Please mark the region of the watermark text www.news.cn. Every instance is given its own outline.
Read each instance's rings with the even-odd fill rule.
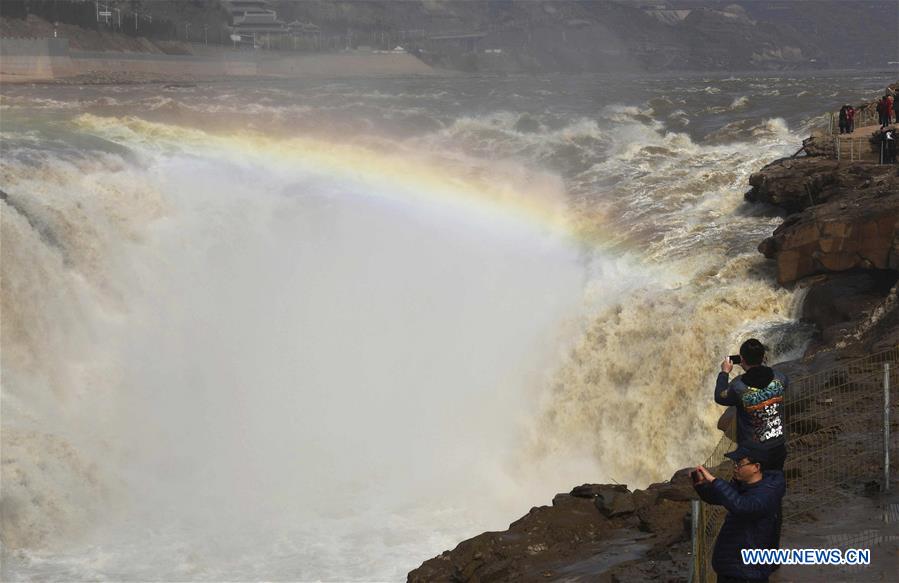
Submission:
[[[769,565],[773,564],[786,565],[866,565],[870,564],[870,549],[741,549],[743,564],[752,565]]]

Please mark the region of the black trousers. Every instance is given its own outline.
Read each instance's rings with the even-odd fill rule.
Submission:
[[[787,451],[785,445],[780,445],[768,451],[769,460],[765,467],[771,469],[783,471],[785,460],[787,456]]]

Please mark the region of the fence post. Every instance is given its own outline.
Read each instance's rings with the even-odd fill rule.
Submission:
[[[884,445],[884,492],[889,492],[890,488],[890,388],[890,363],[884,363],[884,423],[883,427]]]
[[[698,540],[699,524],[700,500],[691,500],[691,530],[692,552],[692,559],[690,566],[688,579],[689,583],[704,583],[699,581],[699,558],[698,554],[699,548]]]

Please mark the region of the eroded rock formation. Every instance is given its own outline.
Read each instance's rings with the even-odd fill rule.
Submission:
[[[844,162],[817,157],[778,160],[750,177],[752,188],[746,195],[747,201],[773,204],[793,213],[766,239],[759,245],[759,251],[777,262],[778,281],[782,284],[791,284],[809,275],[844,272],[856,269],[899,269],[899,174],[894,166]]]
[[[679,581],[686,571],[686,547],[689,543],[689,500],[695,497],[687,470],[680,470],[670,481],[649,486],[646,490],[629,491],[625,485],[587,484],[576,487],[569,493],[555,495],[551,506],[535,507],[503,532],[487,532],[461,543],[455,548],[425,562],[408,576],[408,581],[415,583],[446,581],[543,581],[562,578],[571,581]],[[671,552],[677,545],[684,545],[683,552]]]

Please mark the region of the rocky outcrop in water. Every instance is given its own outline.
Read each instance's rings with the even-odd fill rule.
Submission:
[[[563,578],[568,581],[680,581],[687,572],[687,547],[689,543],[689,500],[696,497],[686,469],[674,474],[670,481],[649,486],[646,490],[629,491],[625,485],[586,484],[554,497],[551,506],[535,507],[503,532],[487,532],[461,543],[455,548],[427,561],[408,575],[409,583],[440,582],[543,581]]]

